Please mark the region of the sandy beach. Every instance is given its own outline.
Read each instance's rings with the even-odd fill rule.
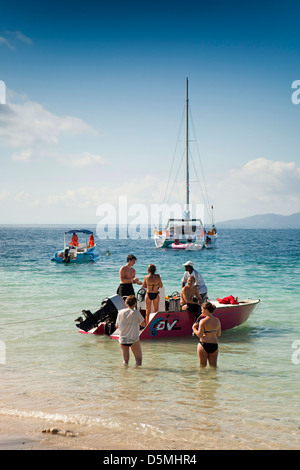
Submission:
[[[102,429],[92,426],[73,425],[70,427],[64,423],[54,422],[52,425],[49,421],[41,419],[16,417],[0,415],[0,450],[79,450],[118,451],[157,451],[161,450],[166,451],[191,451],[190,447],[182,448],[182,443],[177,440],[168,443],[166,448],[159,439],[154,443],[151,437],[151,450],[149,447],[149,439],[146,437],[137,436],[137,438],[129,442],[128,437],[112,430]],[[203,450],[289,450],[295,449],[293,445],[284,447],[275,442],[271,443],[267,446],[262,445],[259,441],[246,443],[239,442],[232,436],[224,436],[224,439],[217,439],[213,432],[209,436],[206,432],[202,435],[198,430],[199,440],[199,448],[193,450],[196,452]],[[48,430],[54,428],[60,431],[56,434],[51,434]]]
[[[64,423],[56,422],[50,423],[46,420],[34,418],[28,418],[0,415],[0,450],[104,450],[108,449],[121,450],[141,449],[137,443],[134,445],[127,444],[125,437],[121,438],[119,434],[103,431],[100,436],[96,429],[79,425],[75,425],[69,426]],[[57,434],[48,431],[51,429],[58,430]]]
[[[34,418],[0,415],[0,450],[94,450],[103,451],[107,450],[142,451],[149,451],[149,438],[138,436],[135,440],[129,441],[127,436],[118,432],[93,426],[75,425],[68,426],[66,423],[55,421],[51,424],[49,421],[38,418]],[[168,450],[177,450],[181,448],[179,443],[174,440]],[[159,438],[152,447],[153,450],[158,450],[163,448]],[[47,431],[54,428],[60,431],[53,434]],[[153,437],[151,441],[153,444]]]
[[[61,435],[57,435],[41,432],[45,429],[49,429],[49,423],[34,419],[25,419],[17,417],[6,416],[0,415],[0,450],[55,450],[78,449],[85,449],[83,441],[78,442],[76,437],[69,438]]]

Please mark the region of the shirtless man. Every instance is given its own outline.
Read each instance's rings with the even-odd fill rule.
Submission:
[[[139,279],[135,277],[136,273],[133,267],[136,261],[136,257],[133,255],[127,255],[127,263],[125,266],[121,267],[119,272],[120,278],[120,284],[117,291],[117,294],[123,297],[126,297],[130,295],[135,295],[133,287],[133,284],[141,285],[142,284]]]
[[[181,298],[180,303],[182,307],[182,310],[188,310],[195,314],[197,320],[200,314],[200,306],[202,303],[202,299],[199,293],[198,287],[195,284],[195,279],[193,276],[189,276],[187,280],[187,284],[186,286],[182,288],[181,294]],[[194,297],[196,297],[197,301],[197,302],[193,301]]]

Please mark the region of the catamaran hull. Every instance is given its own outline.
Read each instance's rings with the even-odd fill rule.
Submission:
[[[203,240],[198,240],[191,243],[181,242],[177,243],[176,244],[174,238],[173,240],[169,239],[164,239],[164,237],[163,237],[157,236],[159,237],[154,237],[156,248],[171,248],[175,250],[185,250],[189,251],[198,250],[203,248],[204,244]]]
[[[190,336],[192,331],[192,326],[195,321],[195,315],[188,311],[171,312],[165,311],[156,313],[151,315],[151,319],[148,325],[140,332],[140,340],[149,339],[175,338],[185,336]],[[210,301],[217,306],[214,314],[221,322],[222,331],[234,328],[246,322],[250,316],[258,306],[260,301],[256,300],[248,299],[236,305],[223,305],[216,301]],[[85,331],[79,330],[79,332],[86,334],[105,335],[105,324],[100,324],[96,327],[89,331]],[[119,339],[118,330],[117,330],[109,336],[113,339]]]

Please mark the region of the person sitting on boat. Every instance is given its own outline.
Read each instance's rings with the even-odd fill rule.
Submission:
[[[144,319],[139,310],[136,310],[137,299],[133,294],[127,297],[125,302],[126,308],[119,311],[116,322],[116,325],[119,329],[119,341],[122,352],[124,366],[127,367],[129,362],[130,347],[136,359],[136,366],[142,366],[142,352],[140,342],[139,340],[140,326],[144,326]]]
[[[221,324],[218,318],[214,317],[213,313],[216,307],[209,302],[205,302],[202,306],[202,313],[204,317],[199,323],[195,323],[192,327],[194,334],[198,336],[200,340],[197,349],[198,356],[199,362],[200,367],[206,367],[208,360],[210,367],[217,367],[218,347],[218,338],[221,334]]]
[[[149,318],[151,311],[152,303],[153,305],[153,312],[157,312],[159,303],[159,288],[164,286],[163,285],[159,274],[155,274],[156,270],[156,266],[152,264],[149,264],[148,269],[148,275],[144,277],[144,281],[143,282],[142,287],[147,289],[145,299],[146,309],[145,324],[147,325],[149,322]]]
[[[89,239],[88,248],[90,248],[94,247],[94,238],[93,234],[91,234]]]
[[[207,237],[206,235],[205,244],[210,245],[211,243],[211,239],[208,235]]]
[[[202,299],[200,295],[197,287],[195,284],[195,279],[191,274],[187,280],[187,285],[182,288],[181,294],[180,303],[182,310],[186,310],[190,311],[195,314],[197,320],[200,315],[200,307],[202,303]],[[197,301],[194,300],[196,297]]]
[[[133,267],[137,259],[133,254],[127,256],[127,264],[121,267],[119,272],[120,278],[120,284],[117,290],[117,294],[122,297],[126,297],[130,295],[136,295],[133,288],[133,284],[141,285],[142,284],[136,276],[135,278],[136,274],[135,270]]]
[[[70,246],[77,246],[77,247],[79,246],[78,235],[75,233],[73,233],[72,239],[70,243]]]
[[[198,289],[198,291],[203,301],[207,300],[207,288],[205,284],[204,280],[202,276],[199,272],[194,269],[194,264],[190,261],[188,261],[182,265],[185,267],[185,271],[184,275],[182,279],[182,287],[184,287],[186,283],[189,276],[191,275],[194,277],[195,281],[195,285]]]

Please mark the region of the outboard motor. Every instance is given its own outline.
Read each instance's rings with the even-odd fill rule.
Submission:
[[[63,261],[66,262],[70,262],[70,260],[69,247],[67,247],[64,251],[63,257]]]
[[[82,312],[85,319],[81,317],[77,318],[75,321],[80,322],[75,326],[80,329],[87,332],[93,328],[95,328],[102,322],[107,324],[107,328],[105,330],[107,334],[111,334],[112,323],[114,325],[117,319],[118,311],[126,307],[124,301],[122,297],[117,294],[108,298],[107,298],[102,301],[100,309],[93,313],[89,310],[83,310]]]

